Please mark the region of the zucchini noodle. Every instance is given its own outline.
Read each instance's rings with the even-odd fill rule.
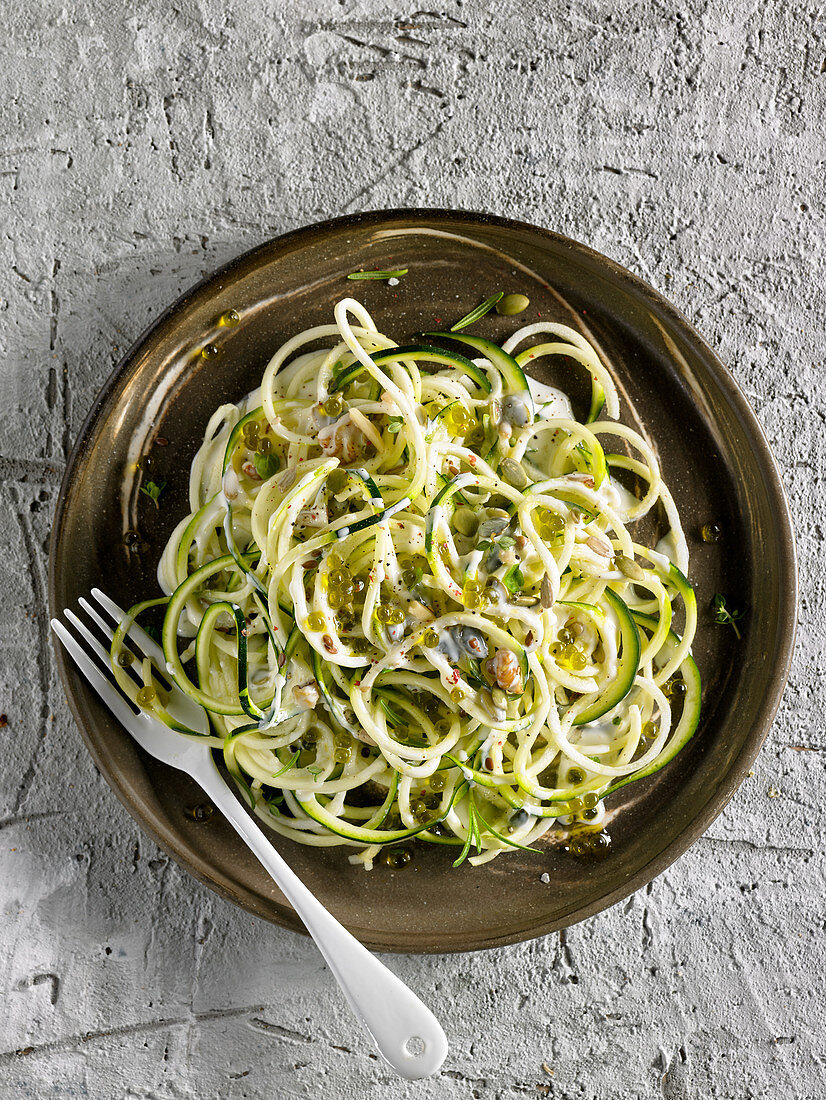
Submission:
[[[158,579],[165,596],[134,606],[114,637],[111,657],[117,681],[132,700],[187,737],[199,735],[174,720],[169,679],[208,711],[213,745],[254,810],[275,831],[304,845],[353,847],[352,860],[369,868],[382,847],[410,839],[460,847],[457,860],[480,864],[511,848],[530,848],[556,824],[599,829],[609,793],[664,766],[692,736],[699,717],[700,681],[690,650],[697,619],[685,536],[653,450],[635,431],[618,423],[619,401],[611,375],[585,337],[564,325],[535,323],[512,334],[502,347],[466,333],[426,333],[424,343],[400,347],[380,332],[360,302],[346,298],[335,307],[335,322],[296,334],[272,357],[257,391],[216,411],[191,466],[189,512],[176,527],[158,564]],[[592,395],[586,423],[575,420],[566,394],[526,379],[522,367],[554,356],[587,375]],[[164,607],[162,671],[134,658],[126,632],[135,617]],[[654,548],[629,528],[649,514],[664,535]]]

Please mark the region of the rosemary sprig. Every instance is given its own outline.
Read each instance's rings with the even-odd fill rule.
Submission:
[[[463,848],[458,858],[452,865],[456,867],[463,863],[468,856],[471,846],[475,846],[478,854],[483,851],[480,827],[480,822],[485,830],[498,840],[511,847],[537,853],[539,850],[510,839],[500,833],[491,826],[471,801],[468,802],[468,834]]]
[[[296,764],[300,757],[300,750],[296,750],[291,758],[280,770],[273,774],[271,778],[275,779],[281,776],[291,769]]]
[[[387,280],[393,278],[400,278],[408,274],[408,269],[362,271],[354,272],[347,274],[347,280]]]
[[[470,850],[471,844],[474,844],[478,853],[482,851],[481,838],[479,831],[476,812],[472,802],[469,799],[468,806],[468,832],[466,841],[458,858],[453,864],[454,868],[462,864],[468,856]]]
[[[500,291],[484,301],[477,307],[453,325],[450,330],[452,332],[460,331],[479,319],[489,312],[504,296],[504,292]]]
[[[511,847],[539,854],[539,849],[525,845],[508,838],[497,831],[485,820],[477,809],[476,814],[489,833],[490,833],[497,839],[503,843]]]

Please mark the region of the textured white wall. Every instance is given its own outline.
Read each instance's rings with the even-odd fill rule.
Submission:
[[[824,1085],[824,606],[823,538],[824,414],[826,24],[821,6],[795,0],[628,3],[448,0],[432,12],[364,0],[184,0],[128,6],[91,0],[69,4],[7,2],[0,48],[0,533],[0,708],[9,718],[0,735],[0,992],[0,1097],[190,1100],[307,1097],[517,1098],[823,1099]],[[465,207],[533,220],[591,244],[650,281],[685,311],[726,361],[756,410],[780,463],[798,525],[802,588],[798,656],[778,720],[751,778],[706,837],[644,892],[563,935],[480,955],[390,960],[446,1020],[452,1051],[440,1078],[412,1087],[390,1078],[350,1019],[311,943],[246,916],[193,882],[144,838],[97,774],[68,715],[48,645],[44,585],[51,512],[65,457],[95,393],[124,349],[156,313],[203,273],[272,234],[343,212],[402,205]]]

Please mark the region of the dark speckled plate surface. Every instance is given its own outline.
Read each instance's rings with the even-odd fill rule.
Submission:
[[[154,566],[167,535],[184,511],[189,464],[211,414],[223,401],[235,401],[258,384],[266,361],[283,340],[309,325],[331,322],[333,305],[341,296],[356,295],[370,309],[380,329],[403,344],[418,330],[451,323],[497,289],[525,292],[532,303],[518,324],[542,317],[578,326],[597,343],[619,383],[625,419],[653,438],[687,533],[701,617],[694,650],[703,679],[703,716],[695,738],[676,760],[655,776],[617,792],[609,801],[612,854],[600,864],[582,864],[553,847],[539,856],[515,851],[484,867],[454,869],[444,848],[421,845],[408,866],[397,871],[378,863],[372,874],[348,865],[346,849],[306,849],[274,836],[275,844],[326,906],[364,942],[380,950],[445,953],[522,941],[581,920],[628,895],[666,868],[711,824],[746,774],[769,728],[786,680],[795,624],[796,568],[788,510],[773,460],[751,410],[727,371],[681,315],[652,289],[608,259],[568,239],[528,225],[485,216],[441,211],[392,211],[350,217],[299,230],[244,255],[183,296],[127,353],[100,394],[70,460],[60,495],[51,548],[50,599],[53,614],[98,584],[124,606],[157,592]],[[283,897],[219,814],[200,824],[186,812],[204,800],[192,780],[143,756],[57,649],[70,706],[95,761],[118,796],[151,837],[200,880],[252,912],[296,930],[301,926]],[[155,460],[154,477],[169,483],[160,511],[136,491],[134,461],[146,452]],[[739,643],[732,630],[713,624],[708,604],[716,591],[748,610]],[[348,271],[409,267],[400,285],[345,281]],[[495,315],[480,322],[475,331],[500,340],[516,325]],[[708,520],[721,523],[725,539],[712,545],[701,542],[698,529]],[[124,531],[137,526],[144,543],[135,553],[124,546]],[[242,315],[240,325],[221,328],[217,318],[232,307]],[[199,351],[213,341],[221,354],[205,359]]]

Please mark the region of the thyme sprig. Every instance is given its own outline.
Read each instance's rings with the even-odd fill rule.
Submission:
[[[714,609],[714,620],[717,624],[726,625],[731,625],[738,640],[740,640],[742,636],[736,624],[737,621],[743,618],[744,614],[743,610],[730,608],[727,606],[725,597],[722,594],[718,593],[713,596],[712,604]]]
[[[166,487],[167,482],[163,481],[159,483],[150,480],[146,484],[140,487],[140,491],[148,496],[152,500],[155,505],[156,509],[159,509],[159,498]]]

